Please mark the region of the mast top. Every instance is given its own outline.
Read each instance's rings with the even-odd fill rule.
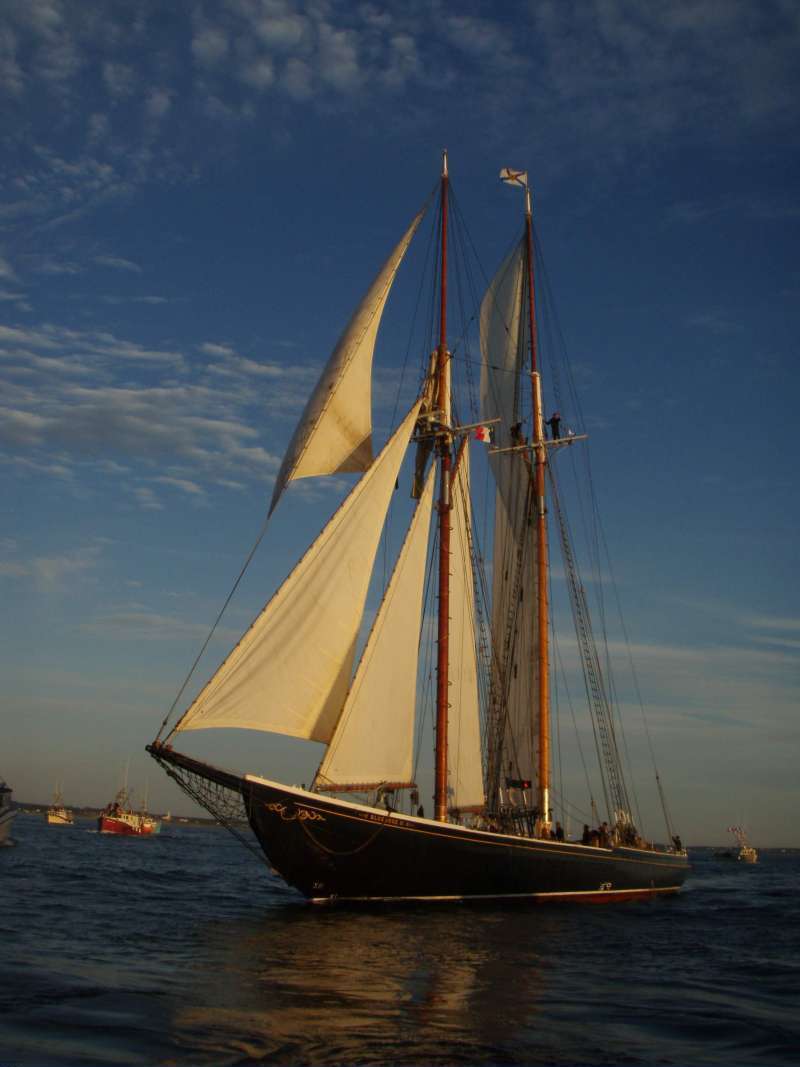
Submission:
[[[447,179],[448,175],[448,156],[447,149],[444,149],[442,155],[442,177]]]
[[[525,192],[525,212],[527,217],[531,217],[532,213],[532,208],[530,188],[528,182],[528,175],[526,171],[521,171],[506,167],[501,169],[499,176],[502,182],[524,188]]]

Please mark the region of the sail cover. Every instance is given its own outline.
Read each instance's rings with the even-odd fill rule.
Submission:
[[[412,775],[419,636],[435,471],[432,466],[354,678],[340,719],[318,773],[318,781],[329,786],[365,784],[373,787],[385,782],[408,783]]]
[[[237,645],[178,723],[176,730],[234,727],[261,730],[325,742],[329,741],[350,683],[356,643],[380,535],[402,461],[419,411],[417,402],[374,462]]]
[[[490,465],[496,482],[495,518],[493,539],[491,712],[497,733],[491,747],[499,764],[494,771],[501,785],[504,777],[533,779],[535,765],[533,699],[535,679],[535,595],[532,548],[536,534],[530,523],[532,499],[528,458],[522,453],[489,454]],[[520,393],[522,363],[525,353],[525,325],[523,311],[526,248],[524,237],[512,250],[495,275],[481,305],[480,327],[483,358],[481,377],[481,418],[500,418],[494,438],[498,449],[512,447],[511,427],[521,419],[522,405]]]
[[[469,448],[465,445],[459,459],[451,489],[452,494],[450,560],[449,696],[448,735],[448,808],[482,807],[485,800],[481,746],[476,645],[475,602],[472,561]]]
[[[398,268],[422,217],[422,211],[415,218],[385,263],[342,334],[305,408],[291,440],[277,477],[269,510],[271,515],[288,481],[299,478],[367,470],[372,459],[371,428],[371,384],[373,352],[383,310]]]

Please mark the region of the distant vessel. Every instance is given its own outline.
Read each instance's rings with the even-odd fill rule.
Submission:
[[[53,798],[53,803],[48,809],[46,815],[46,820],[49,825],[72,825],[74,821],[73,813],[64,806],[62,793],[58,785]]]
[[[10,838],[11,825],[16,813],[12,803],[12,790],[4,781],[0,779],[0,845],[5,844]]]
[[[114,801],[100,814],[98,821],[98,829],[100,833],[134,836],[150,836],[160,832],[161,824],[158,820],[148,815],[144,810],[137,812],[132,809],[128,792],[124,788],[119,791]]]
[[[461,400],[454,394],[447,317],[449,175],[445,155],[435,224],[437,249],[431,335],[422,343],[418,397],[377,457],[373,458],[371,415],[372,357],[384,303],[423,213],[415,218],[378,275],[344,331],[305,409],[277,477],[270,514],[291,479],[348,472],[364,472],[295,568],[178,722],[165,734],[168,718],[148,751],[190,796],[241,838],[237,823],[245,815],[272,868],[313,901],[356,900],[445,900],[518,898],[603,902],[645,899],[678,891],[689,870],[688,858],[664,811],[669,844],[657,847],[641,837],[623,771],[613,687],[605,672],[605,653],[598,649],[558,493],[555,454],[586,436],[561,431],[558,412],[545,422],[535,306],[532,213],[526,174],[504,168],[500,179],[525,191],[525,226],[482,300],[479,318],[483,356],[479,401],[470,408],[469,360],[463,360]],[[599,821],[592,794],[582,810],[565,806],[551,758],[551,688],[557,684],[549,615],[550,579],[546,497],[562,549],[608,821]],[[326,744],[325,754],[309,789],[220,768],[175,750],[171,742],[182,731],[220,728],[266,731]],[[416,507],[359,663],[355,653],[381,534],[409,444],[415,453],[407,465]],[[495,444],[487,453],[494,484],[489,503],[494,518],[493,565],[485,567],[480,545],[482,523],[473,520],[470,445]],[[415,715],[418,702],[436,726],[433,816],[425,817],[414,772]],[[587,821],[581,838],[567,841],[553,808],[564,821],[574,809]],[[423,693],[417,675],[435,676],[437,681]],[[432,526],[432,566],[426,564]]]
[[[727,829],[734,837],[739,847],[736,859],[741,862],[752,864],[756,863],[758,859],[757,850],[749,844],[746,838],[745,832],[742,827],[734,826]]]

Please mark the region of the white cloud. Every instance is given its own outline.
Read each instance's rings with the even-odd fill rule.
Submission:
[[[135,487],[132,492],[142,510],[163,510],[163,506],[158,499],[153,491],[146,487]]]
[[[11,281],[15,281],[17,280],[15,271],[8,260],[0,254],[0,277]]]
[[[171,109],[173,96],[174,94],[168,90],[161,88],[151,90],[146,99],[145,106],[148,116],[153,119],[161,119],[165,117]]]
[[[336,29],[332,25],[323,22],[318,26],[319,50],[317,68],[323,82],[341,92],[352,93],[362,85],[364,79],[358,57],[358,36],[352,31]]]
[[[258,37],[269,47],[276,50],[287,51],[297,47],[303,40],[307,33],[309,22],[307,18],[301,15],[284,10],[268,12],[261,17],[257,16],[255,26]]]
[[[110,132],[110,121],[107,115],[95,112],[89,116],[87,134],[87,138],[90,144],[95,144],[107,138]]]
[[[205,498],[206,495],[205,490],[196,483],[187,479],[170,476],[161,476],[154,479],[155,482],[180,489],[188,495],[192,496]]]
[[[207,636],[208,626],[153,612],[140,608],[131,608],[106,612],[81,626],[82,631],[99,636],[125,639],[164,640],[189,637],[199,640]]]
[[[0,303],[8,303],[25,304],[26,300],[25,294],[19,292],[15,292],[7,290],[0,290]]]
[[[208,355],[225,357],[230,356],[235,356],[235,351],[230,345],[208,342],[198,345],[200,351]]]
[[[105,61],[102,66],[102,73],[104,81],[109,92],[113,97],[122,99],[132,95],[136,88],[138,80],[136,71],[132,65],[111,61]]]
[[[2,25],[0,29],[0,90],[11,96],[20,96],[24,87],[24,76],[17,60],[17,38],[8,25]]]
[[[240,79],[248,86],[261,92],[272,85],[275,80],[274,66],[269,58],[261,57],[247,63],[240,71]]]
[[[223,30],[206,25],[196,31],[192,39],[191,50],[196,62],[200,65],[206,67],[214,67],[227,57],[229,46],[227,35]]]
[[[7,577],[32,579],[41,590],[50,592],[60,590],[66,586],[71,578],[78,576],[85,581],[87,573],[96,567],[104,550],[100,543],[80,549],[76,549],[54,556],[39,556],[24,560],[0,561],[0,575]]]
[[[114,269],[142,273],[142,268],[137,264],[124,258],[115,256],[96,256],[93,261],[102,266],[107,266]]]

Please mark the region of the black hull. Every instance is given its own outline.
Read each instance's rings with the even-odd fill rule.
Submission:
[[[606,902],[646,898],[678,892],[690,869],[686,854],[622,847],[608,849],[480,831],[361,806],[251,776],[238,777],[175,753],[154,750],[155,757],[241,792],[252,830],[271,866],[292,886],[314,902],[353,901],[423,901],[518,899]]]

